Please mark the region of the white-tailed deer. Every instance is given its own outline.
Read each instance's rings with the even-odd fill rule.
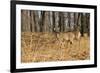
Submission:
[[[79,50],[80,49],[80,45],[81,41],[80,43],[81,39],[81,35],[80,31],[76,31],[74,32],[75,38],[73,39],[77,41],[75,42],[78,42],[79,46]]]
[[[81,34],[79,31],[72,31],[74,32],[70,32],[58,33],[56,37],[57,37],[60,42],[64,42],[64,40],[67,44],[68,47],[68,44],[72,44],[71,45],[76,42],[73,41],[77,40],[75,41],[78,42],[79,42],[79,46],[80,46],[80,42]]]

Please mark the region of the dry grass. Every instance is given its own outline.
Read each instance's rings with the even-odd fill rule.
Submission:
[[[21,60],[23,63],[30,62],[38,62],[53,61],[61,61],[76,60],[85,60],[90,58],[90,54],[89,53],[90,49],[89,45],[90,47],[89,37],[81,37],[80,41],[74,40],[74,42],[75,43],[71,44],[64,40],[62,41],[60,41],[60,37],[58,40],[56,37],[54,33],[46,33],[40,32],[42,33],[37,33],[33,32],[35,33],[27,32],[22,32],[21,37]]]

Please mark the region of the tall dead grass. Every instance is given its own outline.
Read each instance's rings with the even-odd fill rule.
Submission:
[[[79,42],[76,40],[73,41],[73,44],[68,44],[68,42],[64,40],[62,41],[59,40],[63,38],[58,38],[57,40],[57,36],[56,38],[55,33],[48,33],[40,32],[42,33],[38,32],[37,33],[35,32],[22,32],[21,35],[21,59],[22,63],[33,62],[39,62],[54,61],[66,61],[71,60],[69,61],[74,60],[85,60],[90,58],[90,44],[89,40],[90,41],[88,36],[86,37],[81,37],[80,42]],[[61,34],[63,34],[62,32]],[[80,43],[80,47],[79,45]]]

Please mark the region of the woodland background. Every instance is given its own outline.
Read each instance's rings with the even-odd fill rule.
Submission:
[[[61,32],[76,31],[80,31],[83,36],[83,33],[88,33],[89,36],[90,26],[90,14],[88,13],[83,13],[69,12],[65,12],[49,11],[41,11],[25,10],[21,10],[21,16],[22,14],[21,19],[22,22],[21,23],[21,28],[22,32],[27,32],[25,31],[30,32]]]

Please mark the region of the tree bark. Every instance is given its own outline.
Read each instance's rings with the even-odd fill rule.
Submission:
[[[21,15],[21,27],[22,31],[25,31],[30,32],[31,31],[30,28],[30,11],[28,10],[22,10],[21,13],[22,17]]]
[[[30,11],[30,23],[31,27],[29,28],[31,28],[31,32],[35,32],[35,18],[34,11]]]
[[[48,11],[44,11],[43,20],[43,31],[45,32],[49,32],[50,19],[49,16],[50,18],[49,12]]]
[[[64,12],[63,15],[64,13],[64,32],[67,32],[68,30],[69,19],[68,16],[68,12]]]

